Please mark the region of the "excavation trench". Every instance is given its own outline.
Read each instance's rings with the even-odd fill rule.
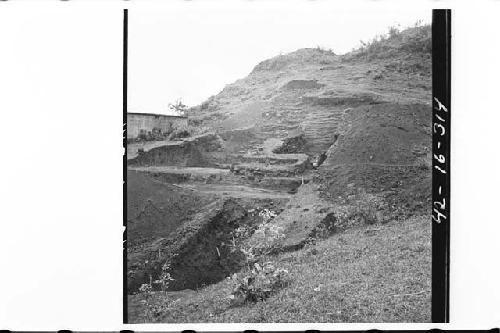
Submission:
[[[131,265],[128,276],[129,290],[135,292],[144,283],[152,283],[153,289],[161,289],[161,284],[154,283],[162,275],[162,268],[166,263],[169,267],[168,272],[174,280],[170,282],[167,290],[173,290],[196,289],[222,280],[231,274],[241,269],[247,260],[237,245],[244,237],[248,237],[262,220],[257,210],[251,210],[234,199],[221,199],[206,206],[189,221],[180,227],[170,237],[157,240],[150,247],[147,255],[139,260],[135,260],[136,264]],[[261,200],[254,206],[263,207],[269,207],[277,204],[272,200]],[[236,229],[245,231],[246,235],[235,232]]]

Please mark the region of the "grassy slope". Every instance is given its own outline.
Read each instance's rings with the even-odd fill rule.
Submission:
[[[267,258],[290,272],[290,284],[263,302],[245,304],[237,307],[231,307],[229,297],[231,290],[230,282],[226,280],[199,290],[167,293],[166,299],[161,293],[156,294],[155,299],[170,308],[164,310],[163,315],[157,318],[157,322],[426,322],[430,321],[431,255],[430,220],[426,215],[409,219],[403,222],[391,222],[384,225],[351,229],[298,251]],[[142,308],[139,301],[142,296],[130,296],[131,305],[130,319],[134,322],[145,322]]]

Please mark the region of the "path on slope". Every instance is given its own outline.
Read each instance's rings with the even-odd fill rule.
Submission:
[[[224,197],[243,198],[270,199],[279,199],[290,198],[292,194],[284,192],[264,189],[242,185],[231,185],[209,184],[201,184],[177,184],[176,186],[186,189],[203,193],[207,193],[211,194],[220,195]]]
[[[191,167],[163,166],[152,166],[150,167],[129,167],[130,170],[138,171],[142,173],[152,175],[156,174],[173,175],[190,175],[192,180],[188,182],[176,181],[168,182],[173,186],[187,190],[199,192],[203,194],[211,194],[224,197],[243,198],[268,199],[283,199],[290,198],[291,194],[285,191],[267,189],[256,186],[252,186],[242,183],[228,183],[223,181],[220,177],[231,175],[230,170],[226,169]],[[153,182],[161,184],[166,182],[148,176]],[[202,177],[206,177],[211,180],[210,182],[204,181]]]

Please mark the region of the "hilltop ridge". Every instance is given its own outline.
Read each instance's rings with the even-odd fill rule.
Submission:
[[[430,67],[430,51],[427,47],[430,42],[430,26],[410,28],[381,40],[372,42],[359,49],[345,55],[337,55],[331,51],[318,48],[306,48],[265,60],[256,65],[248,76],[228,85],[219,93],[198,106],[191,108],[189,112],[192,122],[214,128],[222,134],[232,134],[231,131],[244,130],[255,141],[255,145],[241,146],[241,150],[254,148],[270,137],[284,138],[292,131],[300,131],[305,133],[312,146],[311,154],[326,150],[333,142],[333,135],[341,131],[339,126],[345,109],[365,104],[374,104],[386,102],[405,105],[410,104],[430,104],[429,93],[431,88]]]

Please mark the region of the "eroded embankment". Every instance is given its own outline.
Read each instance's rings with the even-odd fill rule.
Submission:
[[[223,141],[218,135],[211,133],[207,133],[202,135],[197,136],[180,141],[166,141],[162,143],[157,143],[149,149],[138,150],[136,157],[128,160],[128,165],[133,166],[158,166],[165,165],[191,167],[200,167],[213,165],[211,153],[220,152],[223,148]]]
[[[220,281],[232,273],[240,269],[244,263],[244,257],[241,251],[235,244],[241,236],[233,232],[239,227],[243,227],[247,230],[251,230],[262,221],[262,217],[253,210],[249,210],[244,202],[233,199],[221,199],[204,207],[188,221],[181,226],[167,238],[159,238],[138,252],[129,254],[128,289],[131,293],[137,291],[141,284],[157,280],[162,272],[162,268],[165,264],[169,265],[169,272],[174,280],[169,284],[169,290],[196,289],[202,286]],[[258,202],[253,201],[254,206],[274,206],[280,204],[275,200],[262,200]]]

